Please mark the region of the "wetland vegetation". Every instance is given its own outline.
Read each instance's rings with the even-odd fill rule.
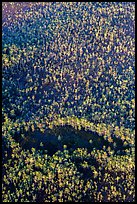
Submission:
[[[9,202],[122,202],[135,202],[135,196],[135,3],[131,2],[2,2],[2,9],[2,202]]]

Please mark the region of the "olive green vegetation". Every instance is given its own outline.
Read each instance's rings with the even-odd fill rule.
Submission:
[[[59,2],[42,2],[32,3],[4,2],[3,7],[2,48],[2,152],[2,202],[66,202],[70,201],[77,202],[135,202],[135,83],[135,59],[134,44],[135,40],[134,29],[134,19],[135,7],[133,2]],[[8,8],[15,13],[8,16]],[[22,7],[28,7],[25,11]]]
[[[29,150],[22,149],[19,144],[13,139],[12,134],[14,128],[16,133],[17,124],[15,128],[13,124],[7,123],[10,125],[3,130],[3,185],[2,183],[3,193],[2,197],[4,202],[23,202],[27,201],[36,202],[44,201],[51,202],[57,201],[62,202],[72,201],[76,202],[81,201],[89,201],[96,202],[107,201],[105,202],[113,201],[117,202],[124,201],[134,201],[135,197],[135,190],[134,186],[135,178],[135,169],[134,152],[127,148],[124,155],[114,154],[113,148],[103,146],[101,150],[93,148],[90,152],[88,148],[79,148],[68,150],[67,145],[63,145],[63,150],[59,150],[50,156],[45,148],[41,148],[42,144],[40,144],[39,149],[32,148]],[[126,153],[128,149],[129,153]]]

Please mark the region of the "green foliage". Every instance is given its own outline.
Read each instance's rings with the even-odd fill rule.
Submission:
[[[3,2],[2,21],[2,142],[2,202],[135,202],[135,77],[135,24],[135,6],[133,2],[12,2]]]
[[[64,151],[58,151],[50,157],[46,152],[42,153],[32,148],[31,151],[26,151],[19,147],[19,145],[8,134],[8,138],[6,141],[5,146],[7,146],[7,142],[10,141],[11,154],[3,163],[3,189],[2,194],[3,202],[23,202],[27,201],[36,202],[52,202],[56,201],[61,202],[66,202],[71,201],[78,202],[91,200],[95,202],[108,201],[133,201],[135,193],[134,190],[133,185],[135,181],[134,175],[135,169],[134,157],[128,156],[114,156],[113,153],[109,157],[110,149],[106,150],[106,151],[94,149],[92,152],[88,152],[86,148],[78,148],[71,153],[64,144]]]

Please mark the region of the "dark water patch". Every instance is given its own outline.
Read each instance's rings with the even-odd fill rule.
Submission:
[[[37,150],[47,150],[50,155],[54,154],[58,149],[61,149],[61,147],[57,137],[50,132],[50,130],[47,130],[47,131],[43,133],[38,130],[37,130],[33,132],[32,131],[26,132],[23,133],[22,136],[18,135],[18,138],[16,133],[16,138],[15,138],[20,144],[23,149],[27,150],[27,149],[31,150],[31,148],[35,148]]]
[[[65,126],[58,126],[53,128],[55,129],[52,130],[48,129],[43,133],[39,131],[41,130],[35,130],[33,133],[30,129],[28,132],[22,131],[22,135],[21,133],[16,133],[14,136],[17,142],[19,142],[22,148],[25,149],[29,149],[29,151],[32,147],[37,149],[38,150],[47,150],[50,155],[53,155],[56,151],[61,150],[63,150],[63,145],[67,145],[67,149],[73,152],[75,149],[80,148],[86,148],[90,153],[95,147],[95,149],[102,150],[105,145],[106,150],[109,146],[113,151],[114,149],[114,154],[125,154],[125,150],[131,148],[128,146],[124,146],[122,140],[113,136],[113,139],[116,144],[116,146],[109,142],[104,139],[103,136],[100,136],[96,133],[88,130],[86,131],[85,132],[84,128],[80,130],[77,130],[71,126],[67,125]]]

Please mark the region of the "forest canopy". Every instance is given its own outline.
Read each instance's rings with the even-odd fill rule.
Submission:
[[[135,202],[135,76],[135,2],[2,2],[2,9],[2,167],[2,202],[66,202],[70,201],[77,202]]]

